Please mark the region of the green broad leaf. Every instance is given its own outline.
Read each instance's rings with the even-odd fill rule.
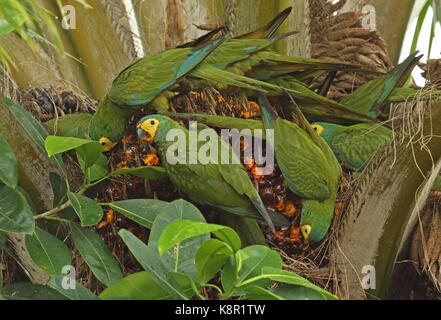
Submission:
[[[254,285],[250,285],[252,286],[247,286],[247,288],[245,288],[245,294],[243,298],[243,299],[250,300],[287,300],[287,299],[280,295],[279,295],[271,290],[258,286]],[[293,299],[291,300],[295,300],[297,299]]]
[[[0,35],[4,35],[9,33],[15,30],[14,27],[10,25],[8,21],[5,19],[0,18]]]
[[[13,20],[13,24],[11,24],[8,20],[4,18],[0,18],[0,35],[4,35],[9,33],[15,30],[16,27],[22,26],[25,21],[26,20],[24,16],[20,14],[20,12],[13,10],[8,10],[8,19],[12,19]]]
[[[86,176],[88,181],[95,181],[103,178],[107,175],[109,171],[108,166],[108,160],[106,156],[101,153],[100,154],[97,160],[94,164],[89,167],[86,168],[86,165],[83,159],[79,157],[78,159],[81,167],[82,169],[84,166],[85,174]]]
[[[151,247],[147,247],[144,243],[131,233],[125,229],[121,229],[118,233],[136,259],[146,271],[148,271],[154,281],[166,291],[173,299],[180,300],[187,300],[188,297],[184,290],[169,272],[167,268],[159,257],[158,253]]]
[[[149,272],[143,271],[128,276],[116,282],[111,286],[105,289],[99,296],[100,299],[106,300],[113,299],[111,300],[119,299],[142,300],[172,300],[173,296],[171,295],[153,280]],[[192,292],[191,285],[188,279],[176,277],[176,280],[181,288],[183,288],[185,293],[190,296]]]
[[[0,185],[0,230],[8,232],[32,234],[35,226],[34,218],[30,207],[27,202],[25,197],[18,191],[5,185]]]
[[[414,36],[412,41],[411,48],[410,52],[414,52],[416,49],[424,21],[428,12],[428,10],[431,4],[431,0],[427,0],[420,12],[417,21],[416,28],[414,32]]]
[[[24,130],[35,142],[44,152],[45,150],[45,140],[48,136],[48,135],[44,127],[29,113],[22,107],[16,104],[10,100],[6,98],[1,98],[12,114],[21,125]],[[53,158],[55,162],[58,166],[64,175],[68,174],[67,173],[65,166],[61,157],[61,155],[55,155]]]
[[[45,231],[37,227],[36,226],[33,235],[26,235],[25,242],[26,242],[26,246],[32,259],[40,268],[42,270],[50,276],[57,275],[62,275],[62,269],[67,265],[71,265],[71,256],[70,251],[64,243],[56,237]]]
[[[18,183],[18,163],[13,150],[8,143],[4,137],[0,133],[0,181],[12,188],[16,187]]]
[[[197,252],[195,262],[197,270],[197,277],[200,283],[204,284],[208,282],[218,273],[230,256],[234,254],[230,246],[229,246],[223,242],[216,239],[209,239],[203,243]]]
[[[34,284],[30,282],[22,282],[20,283],[14,283],[6,286],[2,288],[1,292],[2,296],[8,300],[68,300],[67,298],[55,290],[43,285]]]
[[[4,249],[7,240],[6,235],[4,232],[0,231],[0,250]]]
[[[93,200],[83,195],[78,194],[70,192],[67,193],[68,198],[71,202],[73,208],[80,219],[82,226],[91,226],[95,225],[100,222],[103,216],[103,211],[100,205]]]
[[[70,300],[98,300],[98,297],[88,289],[72,279],[70,279],[66,276],[53,276],[50,280],[47,285],[51,288],[55,290],[60,294]]]
[[[236,275],[236,265],[233,257],[230,257],[225,265],[221,275],[221,279],[222,285],[225,291],[229,291],[235,282],[239,288],[234,291],[234,296],[239,296],[244,294],[245,285],[240,286],[242,282],[257,276],[260,276],[264,267],[272,267],[276,270],[282,270],[282,260],[279,254],[274,250],[272,250],[266,246],[254,245],[255,246],[250,246],[240,250],[237,254],[241,256],[240,260],[242,265],[238,275]],[[272,282],[270,279],[265,278],[261,279],[258,279],[250,284],[262,287],[268,287]]]
[[[36,215],[38,212],[34,202],[30,195],[29,195],[25,189],[24,189],[19,185],[14,189],[23,195],[26,201],[30,208],[33,215]]]
[[[237,252],[241,246],[240,238],[234,230],[225,226],[206,223],[188,220],[175,220],[168,225],[161,235],[158,243],[158,247],[160,255],[164,254],[168,250],[180,242],[189,238],[207,233],[213,233],[220,239],[229,245],[234,252]]]
[[[147,228],[151,228],[154,220],[170,203],[159,200],[149,199],[134,199],[132,200],[126,200],[110,203],[106,205],[122,214],[128,218]]]
[[[205,223],[205,219],[198,209],[192,204],[184,200],[176,200],[169,204],[155,220],[150,233],[148,246],[157,254],[158,258],[162,261],[169,271],[180,272],[188,275],[195,279],[197,278],[197,270],[195,264],[195,259],[197,251],[204,242],[210,238],[209,233],[202,234],[186,239],[160,256],[158,249],[158,242],[164,230],[171,222],[184,219]]]
[[[261,270],[261,275],[255,277],[259,282],[261,278],[279,282],[307,288],[314,290],[325,298],[329,300],[335,300],[337,299],[334,295],[327,291],[315,285],[304,278],[294,273],[283,270],[277,268],[269,267],[262,267]],[[251,283],[256,284],[255,280],[251,278],[246,282],[242,283],[247,286],[247,282]]]
[[[50,135],[66,137],[73,137],[80,138],[89,139],[89,125],[93,115],[88,113],[74,113],[72,114],[67,114],[63,116],[56,118],[50,120],[44,123],[44,125]],[[46,38],[40,37],[43,41]]]
[[[249,300],[325,300],[325,297],[323,295],[312,289],[304,287],[292,285],[280,285],[274,288],[268,289],[263,288],[259,286],[251,285],[253,286],[249,286],[245,289],[246,295],[242,298]]]
[[[86,166],[90,166],[97,161],[98,157],[102,152],[102,148],[101,144],[97,141],[87,139],[83,139],[72,137],[48,136],[47,137],[44,142],[45,148],[49,156],[51,156],[65,152],[71,150],[76,149],[78,155],[84,162]]]
[[[107,159],[102,153],[102,147],[99,142],[93,141],[93,143],[88,143],[76,148],[76,153],[80,166],[85,174],[87,174],[88,169],[96,163],[101,155],[101,162],[103,159],[102,157],[106,158],[106,165],[107,163]]]
[[[287,300],[325,300],[325,297],[320,293],[313,289],[306,287],[290,285],[280,285],[276,287],[269,290],[272,291],[271,292]]]
[[[141,167],[125,169],[121,169],[113,171],[106,177],[109,178],[122,174],[130,174],[140,178],[151,180],[160,180],[168,177],[168,175],[165,169],[161,167],[150,167],[145,166]]]
[[[72,232],[72,238],[76,247],[97,279],[104,285],[108,287],[109,286],[122,278],[122,274],[118,264],[114,257],[109,250],[102,239],[95,233],[85,228],[81,228],[78,224],[71,224]]]
[[[52,172],[50,172],[49,176],[50,182],[54,197],[53,202],[53,206],[54,208],[60,206],[64,201],[67,195],[68,189],[65,180],[60,176],[56,173]]]
[[[75,222],[78,218],[78,217],[75,211],[72,207],[68,207],[63,210],[57,213],[56,216],[56,217],[73,222]]]

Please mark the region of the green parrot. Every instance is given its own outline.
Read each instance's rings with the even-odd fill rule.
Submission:
[[[377,124],[360,124],[349,126],[345,126],[329,123],[313,123],[312,126],[317,133],[327,142],[335,154],[338,160],[342,162],[352,171],[362,171],[367,165],[374,155],[386,145],[390,142],[394,135],[392,130],[384,126]]]
[[[196,48],[187,48],[173,49],[151,55],[139,60],[121,72],[114,81],[99,105],[97,111],[92,118],[89,129],[90,137],[94,140],[100,141],[103,146],[103,151],[107,151],[113,148],[122,137],[126,123],[133,111],[130,107],[136,107],[147,105],[157,110],[168,109],[168,99],[172,98],[175,94],[172,89],[179,87],[179,81],[196,67],[217,47],[226,39],[223,37]]]
[[[258,97],[262,115],[264,127],[268,138],[268,130],[272,130],[274,139],[274,151],[276,159],[285,181],[291,191],[302,198],[302,213],[300,225],[301,231],[306,241],[315,242],[322,240],[326,234],[332,220],[340,177],[342,173],[341,167],[333,152],[327,144],[314,130],[298,108],[296,113],[300,122],[300,126],[292,122],[282,119],[276,115],[265,95],[259,93]]]
[[[338,103],[323,97],[311,90],[303,83],[292,76],[286,81],[286,77],[298,71],[302,73],[305,69],[328,70],[360,70],[366,67],[350,64],[329,62],[312,59],[289,57],[274,52],[268,48],[279,40],[296,33],[292,32],[277,36],[274,35],[280,25],[289,14],[290,10],[285,10],[268,25],[258,31],[233,39],[225,36],[213,41],[204,42],[196,47],[187,47],[171,49],[142,58],[121,72],[114,81],[99,105],[97,113],[93,116],[90,126],[90,137],[101,142],[104,151],[110,150],[122,136],[128,118],[132,112],[131,107],[147,106],[157,111],[164,111],[168,109],[170,99],[181,92],[200,89],[210,85],[222,90],[228,90],[235,87],[249,92],[262,91],[270,95],[281,95],[288,91],[300,101],[308,105],[320,107],[335,115],[345,114],[359,122],[369,122],[373,119],[350,109]],[[278,84],[290,84],[286,89]],[[256,39],[248,37],[262,37]]]
[[[418,51],[412,54],[404,61],[386,74],[378,77],[362,85],[352,93],[343,97],[339,102],[347,107],[375,118],[380,115],[383,110],[383,106],[387,103],[388,99],[394,91],[394,89],[401,87],[405,84],[414,68],[420,60],[422,56],[418,56]]]
[[[286,220],[280,216],[273,213],[271,218],[245,169],[229,145],[220,140],[219,136],[213,131],[216,136],[216,147],[212,153],[211,147],[206,153],[209,159],[205,163],[195,156],[200,155],[206,143],[196,137],[192,137],[191,132],[169,117],[161,115],[150,115],[142,118],[137,125],[137,132],[140,139],[148,137],[156,148],[162,160],[162,165],[166,170],[171,181],[179,191],[183,192],[193,201],[200,204],[213,206],[229,212],[247,217],[259,218],[259,213],[274,233],[275,229],[272,218],[276,224],[286,224]],[[183,141],[169,141],[172,133],[180,137]],[[222,155],[227,155],[228,163],[224,161]],[[171,155],[177,156],[180,160],[169,157]],[[195,149],[190,146],[194,145]]]

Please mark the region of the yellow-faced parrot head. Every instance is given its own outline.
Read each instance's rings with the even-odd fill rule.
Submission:
[[[301,231],[304,238],[305,242],[307,242],[310,234],[312,230],[312,229],[311,225],[306,224],[301,226]]]
[[[102,151],[105,152],[109,151],[115,147],[118,142],[113,142],[109,139],[105,137],[101,137],[99,140],[99,142],[102,146]]]
[[[312,128],[315,130],[318,135],[321,135],[325,129],[322,125],[318,124],[312,124]]]
[[[158,119],[150,117],[144,117],[138,122],[137,127],[137,134],[140,140],[143,140],[145,137],[151,143],[153,140],[157,131],[159,124],[160,121]]]

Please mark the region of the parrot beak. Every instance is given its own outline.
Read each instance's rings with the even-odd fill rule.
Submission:
[[[137,135],[140,140],[143,140],[144,138],[145,137],[149,134],[140,127],[138,127],[137,130]]]
[[[147,121],[143,122],[139,122],[137,125],[137,132],[138,138],[142,141],[146,141],[150,143],[150,145],[153,141],[155,133],[155,131],[152,127],[147,124]]]

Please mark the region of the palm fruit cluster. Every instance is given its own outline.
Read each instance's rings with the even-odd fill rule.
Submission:
[[[377,31],[368,28],[364,28],[362,24],[364,14],[360,12],[337,12],[346,4],[346,0],[333,1],[321,0],[310,0],[311,33],[311,41],[312,45],[311,52],[312,57],[329,61],[342,62],[348,62],[366,65],[375,66],[376,71],[385,73],[393,66],[388,56],[385,42]],[[338,100],[347,94],[353,91],[366,82],[375,78],[375,74],[338,71],[335,76],[334,81],[329,90],[328,98]],[[314,86],[318,86],[325,80],[323,75],[314,82]]]
[[[245,141],[241,141],[241,160],[254,184],[257,188],[260,196],[266,208],[271,211],[283,214],[290,222],[290,227],[283,227],[277,230],[276,234],[266,233],[268,239],[288,252],[293,253],[298,253],[306,248],[299,227],[302,208],[302,200],[291,192],[284,183],[282,174],[276,162],[273,172],[268,175],[260,175],[256,174],[256,170],[257,166],[252,159],[244,159],[244,151],[249,147]],[[191,92],[190,94],[177,97],[172,104],[171,111],[182,113],[196,113],[207,114],[246,119],[261,120],[260,108],[257,102],[249,100],[246,96],[242,95],[236,96],[223,96],[213,88],[207,88],[199,92]],[[284,115],[285,118],[295,120],[295,115],[289,113],[285,114],[283,108],[278,108],[279,113]],[[178,117],[175,119],[179,121],[186,127],[188,126],[187,120],[183,120]],[[270,99],[278,106],[278,99]],[[339,203],[336,207],[340,208]]]
[[[119,175],[100,184],[89,189],[86,193],[87,196],[100,202],[112,202],[131,199],[152,198],[168,201],[172,201],[179,198],[173,187],[168,180],[164,181],[155,181],[145,182],[144,180],[131,175]],[[131,262],[127,264],[135,268],[130,272],[136,272],[142,270],[133,258],[118,234],[119,229],[127,229],[145,243],[148,241],[149,230],[134,222],[110,207],[103,207],[104,211],[103,219],[94,228],[95,232],[108,244],[113,246],[111,249],[121,262],[126,260]],[[109,169],[114,170],[139,167],[142,166],[158,166],[160,160],[153,149],[148,144],[142,144],[135,136],[129,135],[123,138],[123,143],[114,148],[111,152],[107,153]]]
[[[86,96],[79,95],[69,90],[60,90],[52,87],[39,88],[35,87],[27,90],[22,90],[20,97],[22,105],[36,118],[44,122],[54,118],[56,115],[61,116],[81,112],[94,114],[98,105],[98,102]]]

